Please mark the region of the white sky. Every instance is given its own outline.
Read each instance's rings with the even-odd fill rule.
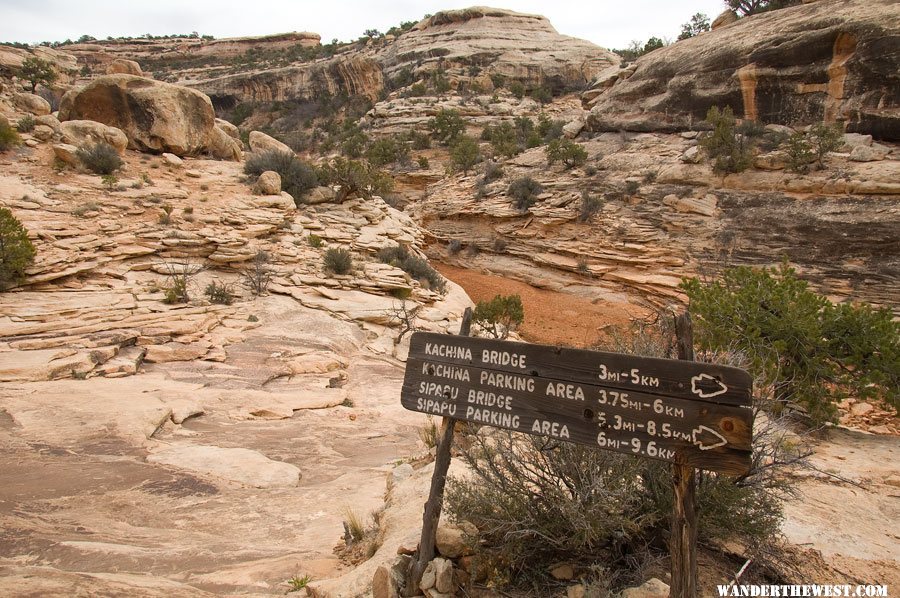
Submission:
[[[324,43],[336,38],[342,41],[356,39],[368,28],[384,31],[402,21],[419,21],[426,13],[481,4],[547,16],[559,33],[585,39],[608,48],[625,48],[631,40],[645,40],[651,36],[675,39],[684,23],[695,13],[703,12],[712,20],[726,8],[723,0],[515,0],[424,1],[398,0],[392,2],[355,0],[318,1],[300,0],[152,0],[0,0],[0,41],[41,42],[74,39],[86,33],[97,38],[198,32],[221,37],[260,35],[292,31],[312,31],[320,34]]]

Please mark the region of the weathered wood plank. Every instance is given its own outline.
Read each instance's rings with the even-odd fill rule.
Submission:
[[[601,385],[607,388],[727,405],[750,406],[752,379],[748,373],[737,368],[712,364],[653,358],[515,342],[417,332],[411,338],[410,357],[430,359],[450,364],[479,366],[514,374],[534,376],[568,382]]]

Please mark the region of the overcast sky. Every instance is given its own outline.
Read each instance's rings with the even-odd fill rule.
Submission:
[[[697,12],[703,12],[713,19],[724,9],[724,0],[517,0],[421,1],[397,0],[390,2],[355,0],[318,1],[296,0],[245,0],[237,3],[221,0],[0,0],[0,41],[38,42],[76,39],[85,33],[98,38],[197,32],[222,37],[260,35],[291,31],[311,31],[321,34],[324,43],[336,37],[342,41],[357,39],[366,29],[373,28],[383,31],[403,21],[417,21],[428,13],[480,4],[547,16],[560,33],[586,39],[607,48],[624,48],[632,40],[645,40],[651,36],[676,39],[681,25]]]

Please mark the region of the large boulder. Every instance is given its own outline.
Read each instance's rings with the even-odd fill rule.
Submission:
[[[257,152],[276,151],[283,153],[294,154],[293,150],[287,145],[260,131],[251,131],[249,135],[249,144],[252,152]]]
[[[120,155],[123,154],[128,144],[128,138],[120,129],[97,122],[88,120],[72,120],[60,123],[60,130],[64,142],[75,146],[94,145],[98,143],[106,143],[114,147]]]
[[[106,74],[126,74],[138,76],[143,76],[144,74],[140,66],[136,61],[125,59],[116,59],[107,65],[106,70]]]
[[[117,74],[98,78],[85,87],[68,92],[62,99],[59,114],[60,121],[77,120],[92,120],[121,129],[127,135],[129,148],[157,153],[167,152],[182,156],[194,156],[210,150],[219,157],[237,159],[233,147],[223,147],[222,137],[228,137],[215,126],[215,116],[210,99],[202,93],[188,88],[133,75]]]
[[[591,112],[586,127],[593,131],[616,131],[620,130],[669,132],[688,130],[703,120],[710,106],[731,106],[737,116],[765,123],[803,125],[818,122],[846,122],[846,130],[892,140],[900,140],[900,71],[897,67],[897,49],[900,44],[900,14],[895,0],[847,0],[815,2],[745,17],[732,24],[667,46],[638,59],[630,76],[620,76],[606,89],[593,90],[582,97]]]
[[[51,106],[45,99],[37,95],[29,93],[18,93],[13,96],[13,102],[17,108],[36,116],[51,114]]]

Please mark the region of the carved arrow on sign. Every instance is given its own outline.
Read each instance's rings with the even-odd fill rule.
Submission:
[[[720,381],[712,376],[704,373],[691,378],[691,392],[702,398],[711,398],[723,394],[728,391],[728,387]]]
[[[728,443],[724,437],[714,430],[704,425],[701,425],[692,431],[692,438],[693,444],[703,451],[721,447]],[[701,437],[706,432],[706,439]],[[709,441],[704,443],[704,440]]]

